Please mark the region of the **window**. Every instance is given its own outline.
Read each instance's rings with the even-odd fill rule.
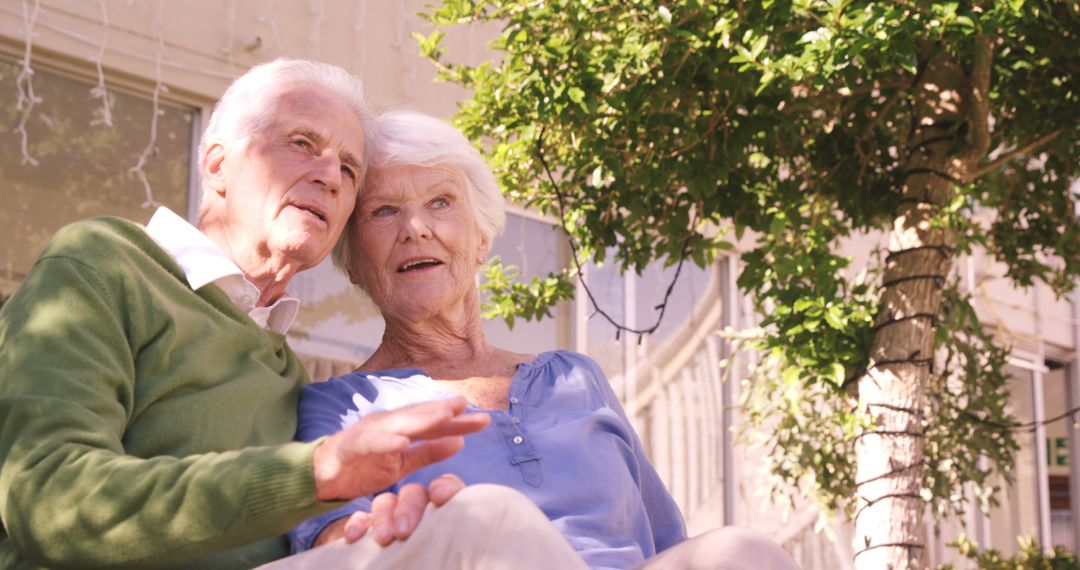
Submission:
[[[504,265],[516,265],[521,271],[519,279],[527,282],[536,276],[544,276],[551,272],[556,272],[569,261],[562,250],[565,239],[564,235],[550,223],[508,211],[504,233],[494,238],[490,255],[500,257]],[[568,334],[559,328],[569,326],[569,307],[564,304],[552,309],[553,318],[545,318],[539,321],[516,320],[513,329],[508,328],[502,319],[486,320],[484,324],[485,335],[489,343],[496,347],[523,354],[537,353],[562,348],[570,348]]]
[[[52,235],[63,225],[92,216],[113,215],[145,223],[155,208],[143,206],[147,196],[142,182],[131,171],[148,143],[153,106],[149,96],[110,89],[113,125],[93,124],[102,101],[91,96],[92,82],[53,71],[34,63],[33,90],[40,101],[34,105],[26,125],[28,154],[39,162],[36,166],[24,163],[19,134],[12,129],[22,118],[17,105],[17,80],[22,64],[0,57],[0,123],[6,127],[0,133],[0,181],[4,205],[0,210],[0,292],[11,294]],[[191,160],[197,109],[161,103],[157,126],[156,153],[146,161],[144,169],[155,199],[184,217],[188,210]]]

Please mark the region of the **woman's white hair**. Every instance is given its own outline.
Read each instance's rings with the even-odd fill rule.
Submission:
[[[506,211],[505,199],[491,170],[461,131],[446,122],[419,112],[404,110],[393,110],[381,114],[376,120],[368,139],[370,146],[366,186],[377,172],[390,167],[413,166],[446,170],[461,181],[479,231],[489,247],[494,237],[502,231],[505,225]],[[347,272],[351,261],[348,235],[350,231],[348,227],[335,245],[332,256],[336,266]]]
[[[308,86],[320,91],[337,95],[355,112],[362,125],[364,140],[364,168],[368,161],[366,156],[370,145],[368,138],[372,130],[374,114],[366,99],[362,82],[358,77],[337,66],[314,61],[279,58],[273,61],[255,66],[233,82],[216,104],[200,140],[199,150],[200,172],[203,166],[205,152],[210,145],[222,141],[233,144],[247,145],[251,137],[258,134],[277,118],[267,98],[279,93],[282,87],[293,86]]]

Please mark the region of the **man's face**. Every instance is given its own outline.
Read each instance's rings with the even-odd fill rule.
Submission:
[[[224,196],[230,249],[260,260],[273,271],[308,269],[315,266],[328,254],[344,227],[353,209],[362,175],[363,139],[361,122],[354,111],[340,98],[308,86],[285,86],[269,97],[266,111],[272,119],[270,123],[252,136],[245,146],[234,144],[223,151],[222,170],[223,187],[217,191]]]

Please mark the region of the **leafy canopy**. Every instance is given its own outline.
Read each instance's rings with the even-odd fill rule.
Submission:
[[[751,421],[780,423],[767,441],[781,490],[803,481],[826,508],[850,508],[854,473],[852,440],[870,424],[844,385],[866,368],[877,306],[876,265],[856,280],[840,242],[889,228],[904,184],[916,84],[927,60],[946,53],[971,71],[981,40],[992,45],[991,80],[981,128],[978,116],[953,128],[958,154],[985,147],[977,169],[955,175],[955,198],[934,221],[954,231],[957,242],[943,256],[980,247],[1007,266],[1008,276],[1023,286],[1040,279],[1062,294],[1080,271],[1080,232],[1068,187],[1078,173],[1080,102],[1080,5],[1073,2],[1007,0],[992,2],[816,0],[707,1],[703,0],[446,0],[427,15],[437,30],[417,40],[423,53],[439,67],[441,77],[470,89],[474,96],[462,104],[455,120],[470,138],[480,142],[508,197],[558,218],[583,255],[602,261],[609,250],[624,269],[639,271],[656,259],[672,263],[685,255],[704,267],[737,239],[750,240],[739,282],[765,316],[760,330],[742,337],[766,355],[746,396]],[[946,511],[963,481],[974,481],[989,503],[988,475],[971,459],[982,454],[1007,471],[1015,445],[1004,409],[1003,353],[982,330],[966,296],[950,280],[936,345],[945,366],[935,370],[929,408],[923,412],[929,462],[923,495]],[[495,314],[543,315],[542,305],[570,296],[570,270],[521,288],[490,274]],[[474,66],[454,63],[441,44],[447,27],[494,21],[504,26],[491,45],[501,58]]]

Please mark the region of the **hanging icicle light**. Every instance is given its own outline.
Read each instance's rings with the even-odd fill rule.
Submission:
[[[236,0],[229,0],[228,5],[228,15],[229,25],[227,37],[227,45],[220,50],[227,56],[230,73],[235,77],[236,75],[236,69],[234,57],[235,31],[237,22],[236,7]]]
[[[322,24],[325,18],[325,6],[323,0],[312,0],[309,10],[313,17],[311,33],[309,40],[313,47],[314,58],[319,60],[321,49],[321,34]]]
[[[107,91],[103,68],[103,62],[108,42],[109,24],[106,0],[99,0],[99,7],[101,15],[102,35],[98,53],[91,60],[95,62],[97,75],[97,84],[90,89],[91,97],[101,100],[101,106],[95,113],[96,118],[91,121],[91,126],[104,125],[112,128],[112,108],[114,101],[113,95]]]
[[[33,40],[35,35],[34,28],[37,19],[40,13],[40,0],[34,0],[32,9],[26,0],[22,0],[22,8],[25,39],[24,54],[21,69],[16,81],[18,94],[16,107],[20,114],[20,120],[15,130],[20,136],[20,146],[22,154],[22,163],[37,167],[39,161],[31,156],[28,150],[28,135],[26,127],[35,104],[42,100],[34,94],[32,81],[33,71],[31,64],[31,56]]]
[[[275,4],[274,0],[270,0],[267,10],[261,15],[256,18],[257,23],[268,25],[271,31],[271,36],[273,40],[273,49],[275,54],[281,55],[281,47],[279,31],[274,15],[275,9]]]
[[[366,68],[367,54],[364,43],[364,30],[365,24],[367,3],[362,0],[355,1],[356,11],[356,20],[353,28],[355,45],[358,55],[353,61],[357,61],[357,68],[353,71],[358,74],[362,74]]]
[[[161,66],[164,49],[164,0],[158,0],[156,7],[157,50],[155,57],[155,85],[152,100],[152,114],[150,132],[150,138],[147,145],[141,154],[135,166],[129,169],[143,184],[146,195],[145,200],[142,204],[143,209],[160,206],[160,202],[155,199],[144,168],[148,159],[156,156],[157,150],[156,146],[158,117],[162,112],[159,106],[160,94],[168,89],[163,85]]]

